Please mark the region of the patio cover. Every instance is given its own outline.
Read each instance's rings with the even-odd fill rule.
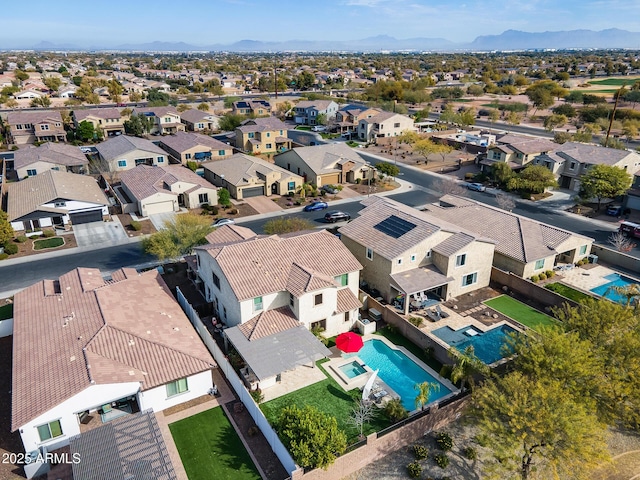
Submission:
[[[259,380],[264,380],[286,371],[292,370],[301,365],[309,364],[331,355],[330,350],[326,347],[307,329],[302,324],[285,330],[250,341],[241,330],[239,326],[226,329],[224,331],[228,339],[243,358]]]
[[[447,277],[438,271],[434,265],[426,265],[428,266],[416,268],[396,274],[390,275],[392,286],[407,295],[432,289],[446,284],[454,280],[452,277]]]

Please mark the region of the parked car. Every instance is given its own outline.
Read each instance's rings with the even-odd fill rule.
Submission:
[[[468,183],[467,186],[468,189],[474,191],[482,192],[486,191],[486,187],[483,184],[479,183]]]
[[[340,191],[339,190],[335,185],[329,185],[331,184],[327,185],[323,185],[321,188],[321,190],[326,192],[330,194],[336,194]]]
[[[344,212],[340,211],[333,211],[325,214],[324,219],[327,223],[334,223],[340,221],[349,221],[351,217],[350,216],[350,215]]]
[[[212,225],[212,226],[217,228],[226,225],[234,224],[236,222],[232,219],[228,218],[218,218]]]
[[[314,126],[313,126],[312,130],[315,132],[325,132],[326,130],[326,126],[318,125]]]
[[[620,205],[609,205],[606,210],[606,214],[612,216],[620,216],[622,213],[622,206]]]
[[[320,201],[316,201],[309,204],[304,207],[304,211],[308,212],[310,211],[314,211],[326,209],[328,208],[328,204],[325,202]]]

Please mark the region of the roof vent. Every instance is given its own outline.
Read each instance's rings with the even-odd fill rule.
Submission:
[[[128,343],[129,343],[129,346],[133,346],[135,345],[135,341],[132,339],[130,339]]]
[[[178,327],[174,327],[173,330],[175,331],[179,331],[179,328]]]
[[[70,358],[70,362],[71,360],[72,362],[76,360],[76,357],[75,356],[71,356]]]

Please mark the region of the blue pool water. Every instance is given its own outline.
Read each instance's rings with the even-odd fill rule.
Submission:
[[[364,342],[363,348],[353,355],[357,355],[365,364],[373,370],[379,369],[378,376],[401,397],[402,404],[409,411],[415,410],[415,399],[418,392],[413,388],[416,384],[427,382],[439,384],[439,390],[430,393],[430,402],[441,398],[451,393],[448,387],[443,384],[435,377],[431,375],[399,350],[393,349],[381,340],[372,339]]]
[[[613,291],[607,291],[612,287],[625,287],[632,284],[638,284],[639,282],[616,273],[603,277],[610,282],[592,289],[590,291],[596,294],[621,304],[626,304],[627,298],[621,295],[620,295]]]
[[[362,374],[366,373],[366,370],[356,361],[340,366],[339,368],[350,380]]]
[[[483,333],[481,331],[470,326],[464,327],[458,330],[454,330],[447,326],[435,330],[430,332],[451,346],[456,347],[459,351],[463,351],[467,346],[472,345],[476,356],[486,364],[489,365],[503,358],[502,348],[506,341],[506,335],[517,331],[515,329],[507,325],[494,328]],[[475,332],[476,336],[470,336],[468,333],[469,329]]]

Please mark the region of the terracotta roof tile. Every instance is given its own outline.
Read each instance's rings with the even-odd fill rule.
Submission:
[[[337,302],[336,313],[341,313],[353,310],[362,307],[362,303],[354,294],[349,288],[344,288],[337,291]]]
[[[295,317],[288,306],[278,308],[266,311],[261,313],[250,320],[238,326],[238,328],[249,341],[252,341],[282,332],[291,328],[300,326],[300,322]]]

